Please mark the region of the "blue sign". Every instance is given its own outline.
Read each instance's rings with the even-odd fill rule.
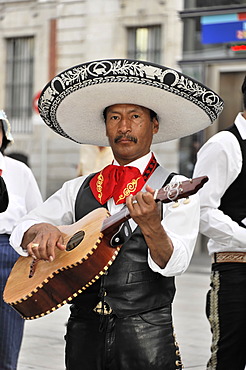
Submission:
[[[206,44],[232,42],[237,42],[246,41],[246,13],[239,13],[237,14],[233,14],[210,16],[205,16],[201,17],[202,34],[202,38],[201,43]]]

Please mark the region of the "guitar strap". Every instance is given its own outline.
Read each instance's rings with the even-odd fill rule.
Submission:
[[[170,171],[161,166],[158,166],[153,173],[149,178],[145,184],[142,190],[145,191],[146,186],[148,185],[154,189],[160,189],[160,188],[165,186],[169,181]],[[170,179],[171,181],[171,178]]]

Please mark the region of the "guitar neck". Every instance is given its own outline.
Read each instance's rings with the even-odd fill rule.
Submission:
[[[104,220],[101,231],[102,231],[104,235],[110,232],[111,234],[112,230],[113,229],[118,229],[122,223],[123,223],[129,219],[131,218],[130,213],[127,207],[125,205],[119,212],[114,215],[110,216]]]
[[[130,213],[127,207],[125,205],[119,212],[115,214],[110,216],[104,220],[101,231],[103,232],[104,236],[108,234],[112,234],[112,232],[116,231],[123,223],[131,218]],[[159,199],[155,199],[156,202],[158,202],[161,200]],[[170,202],[170,200],[167,201]]]
[[[208,176],[199,177],[180,182],[169,184],[153,193],[154,198],[156,202],[160,202],[167,203],[188,197],[191,195],[196,193],[208,180]],[[130,213],[126,206],[119,212],[114,215],[110,216],[104,220],[101,231],[102,231],[104,235],[110,233],[120,227],[122,223],[131,218]]]

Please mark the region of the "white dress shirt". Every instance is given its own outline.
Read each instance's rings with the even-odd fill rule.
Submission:
[[[172,241],[174,246],[174,251],[169,261],[164,269],[161,269],[151,258],[149,253],[148,260],[149,265],[152,270],[160,273],[165,276],[172,276],[181,274],[187,269],[194,249],[199,227],[199,198],[197,194],[190,197],[190,202],[185,205],[181,199],[179,202],[179,206],[175,209],[172,203],[163,204],[163,219],[162,224]],[[77,193],[86,176],[82,176],[64,183],[61,189],[59,190],[47,200],[37,209],[31,212],[28,216],[24,217],[21,223],[16,227],[11,236],[10,242],[19,254],[26,255],[20,245],[24,233],[32,224],[43,222],[47,222],[57,226],[65,224],[71,224],[75,222],[74,215],[74,210]],[[145,156],[127,165],[137,167],[142,174],[149,161],[152,153],[150,153]],[[121,209],[122,205],[115,205],[112,197],[107,204],[109,211],[112,215],[116,213]],[[172,182],[187,180],[184,176],[177,175],[173,177]],[[132,230],[137,226],[133,220],[130,223]]]
[[[11,234],[14,227],[19,220],[30,211],[42,203],[42,198],[37,184],[33,174],[29,167],[23,163],[6,156],[4,156],[0,152],[0,169],[2,169],[2,176],[6,184],[9,198],[9,204],[7,210],[0,214],[0,234]]]
[[[208,140],[198,152],[197,161],[194,170],[194,177],[205,175],[209,176],[209,180],[199,192],[201,207],[200,230],[202,234],[206,235],[209,239],[208,244],[208,251],[211,256],[214,252],[238,251],[246,252],[246,229],[240,226],[228,216],[218,209],[220,205],[221,199],[227,189],[235,180],[240,173],[242,168],[242,155],[239,143],[234,134],[227,131],[221,131]],[[240,112],[236,117],[235,124],[243,140],[246,140],[246,121]],[[246,226],[246,219],[243,221]]]

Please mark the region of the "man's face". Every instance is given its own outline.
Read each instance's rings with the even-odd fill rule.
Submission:
[[[149,109],[141,106],[129,104],[116,104],[107,108],[106,115],[106,133],[115,158],[120,165],[125,165],[141,157],[149,152],[152,141],[153,135],[158,132],[159,125],[156,117],[151,120]]]

